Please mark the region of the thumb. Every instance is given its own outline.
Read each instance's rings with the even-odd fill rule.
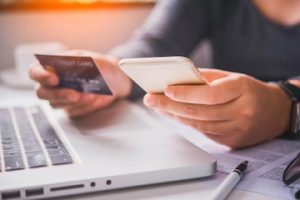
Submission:
[[[109,87],[112,91],[114,95],[118,97],[122,97],[126,96],[130,93],[131,87],[131,82],[129,78],[118,68],[118,60],[119,59],[108,56],[98,56],[93,58],[96,63],[98,68],[102,75],[104,79],[107,83]]]
[[[201,68],[197,69],[200,71],[201,75],[205,77],[208,82],[210,83],[218,79],[220,79],[228,76],[233,73],[227,71],[215,69]]]
[[[220,77],[212,81],[208,84],[204,85],[177,85],[169,86],[165,91],[165,95],[174,100],[179,102],[195,104],[201,104],[210,105],[223,104],[231,101],[239,97],[243,94],[239,77],[241,76],[236,73],[229,73],[229,75],[225,75],[223,72],[223,77],[222,79],[222,73],[210,73],[209,75],[214,75],[214,77]]]

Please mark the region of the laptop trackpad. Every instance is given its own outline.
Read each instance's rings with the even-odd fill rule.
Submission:
[[[183,138],[175,132],[161,125],[162,124],[151,116],[146,111],[138,106],[125,101],[121,101],[106,109],[77,120],[71,121],[80,132],[80,134],[73,135],[73,137],[69,137],[83,164],[89,164],[89,167],[94,166],[99,170],[108,171],[113,174],[120,173],[120,168],[123,173],[131,173],[141,171],[152,171],[171,168],[179,168],[193,166],[209,165],[215,161],[206,153]]]

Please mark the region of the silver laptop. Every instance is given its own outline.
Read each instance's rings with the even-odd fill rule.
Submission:
[[[0,199],[35,199],[50,198],[76,194],[110,190],[145,185],[206,177],[214,174],[216,166],[216,160],[208,154],[163,125],[138,106],[125,101],[120,101],[111,107],[78,120],[71,120],[60,111],[54,111],[45,104],[41,103],[35,103],[23,105],[0,105]]]

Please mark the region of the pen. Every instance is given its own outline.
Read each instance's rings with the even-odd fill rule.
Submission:
[[[217,188],[210,199],[211,200],[222,200],[226,198],[226,197],[231,191],[239,181],[244,173],[247,167],[248,163],[248,161],[244,161],[235,168],[224,180]]]

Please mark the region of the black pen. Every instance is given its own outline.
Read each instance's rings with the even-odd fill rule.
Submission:
[[[225,199],[239,181],[243,175],[248,165],[248,161],[244,161],[235,168],[223,181],[217,188],[210,199],[211,200],[221,200]]]

